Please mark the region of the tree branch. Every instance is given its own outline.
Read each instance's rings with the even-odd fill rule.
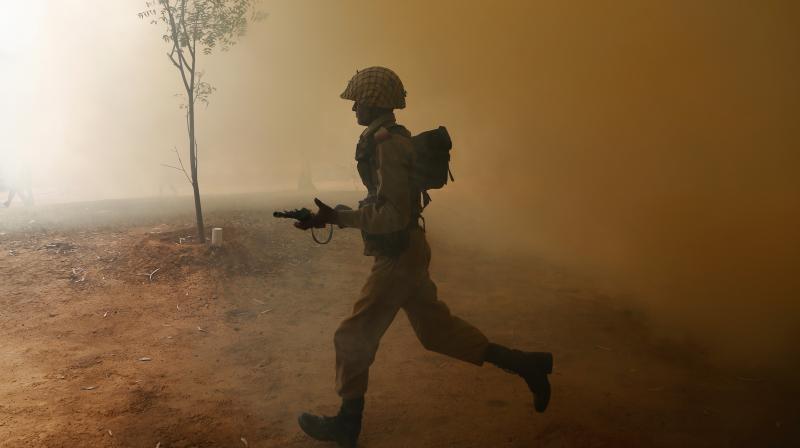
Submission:
[[[190,36],[186,23],[185,12],[185,0],[182,6],[182,15],[180,24],[183,29],[183,32],[186,38],[187,47],[191,56],[192,60],[192,66],[194,66],[196,57],[196,30],[197,32],[196,24],[198,11],[196,10],[194,15],[195,17],[193,31]],[[197,8],[197,5],[194,6]]]
[[[194,51],[192,48],[190,42],[190,37],[186,25],[186,6],[187,0],[181,0],[181,13],[180,20],[178,23],[178,31],[181,31],[185,40],[187,47],[192,58],[192,62],[190,65],[182,51],[179,55],[183,58],[183,62],[188,66],[191,65],[191,70],[194,71],[195,59]]]
[[[190,184],[190,185],[194,185],[194,183],[190,177],[187,171],[186,171],[179,153],[176,147],[173,151],[174,151],[179,162],[180,166],[181,167],[176,167],[171,165],[163,164],[160,165],[162,166],[174,169],[182,172],[185,176]]]
[[[182,68],[180,64],[175,60],[173,56],[175,52],[174,46],[171,53],[166,53],[169,59],[170,59],[174,66],[180,70],[182,70]]]
[[[185,69],[188,69],[188,64],[184,63],[186,62],[181,49],[177,26],[175,20],[175,18],[172,12],[172,7],[168,1],[164,1],[162,5],[166,9],[170,24],[170,30],[172,35],[173,45],[172,51],[168,55],[173,64],[179,69],[187,93],[191,98],[192,94],[192,90],[186,78]],[[173,55],[177,53],[179,57],[176,62]],[[183,1],[185,5],[185,0],[183,0]]]

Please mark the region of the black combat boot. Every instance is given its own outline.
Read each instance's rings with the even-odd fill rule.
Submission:
[[[547,375],[552,373],[553,357],[550,352],[525,352],[490,343],[487,348],[485,360],[507,371],[520,375],[526,382],[534,397],[534,406],[537,412],[545,412],[550,399],[551,389]]]
[[[332,417],[324,416],[319,416],[306,413],[301,414],[298,419],[299,426],[306,434],[314,439],[322,441],[336,441],[339,447],[350,448],[355,448],[360,433],[363,409],[364,405],[364,397],[356,399],[343,400],[338,414]]]

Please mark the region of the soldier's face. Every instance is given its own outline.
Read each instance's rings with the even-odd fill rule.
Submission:
[[[355,112],[358,124],[364,126],[368,126],[371,122],[373,118],[372,108],[367,106],[362,105],[356,102],[354,102],[352,110]]]

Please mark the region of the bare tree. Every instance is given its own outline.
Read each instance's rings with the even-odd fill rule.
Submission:
[[[185,169],[177,151],[180,167],[169,166],[183,171],[193,188],[198,237],[201,242],[205,242],[205,235],[198,179],[198,168],[195,112],[197,103],[208,104],[208,97],[216,89],[202,79],[202,71],[198,71],[198,58],[202,55],[211,55],[215,48],[225,52],[236,43],[238,39],[244,35],[249,21],[259,20],[264,17],[255,8],[256,0],[153,0],[145,2],[147,8],[138,14],[139,18],[156,25],[160,24],[166,27],[162,39],[171,46],[167,55],[169,60],[179,73],[185,92],[186,103],[180,107],[186,111],[186,118],[189,148],[189,174]]]

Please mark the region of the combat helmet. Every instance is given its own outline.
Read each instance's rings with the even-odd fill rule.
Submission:
[[[354,101],[369,106],[390,109],[403,109],[406,105],[405,100],[406,92],[400,79],[395,72],[385,67],[373,66],[356,72],[341,95],[341,98]]]

